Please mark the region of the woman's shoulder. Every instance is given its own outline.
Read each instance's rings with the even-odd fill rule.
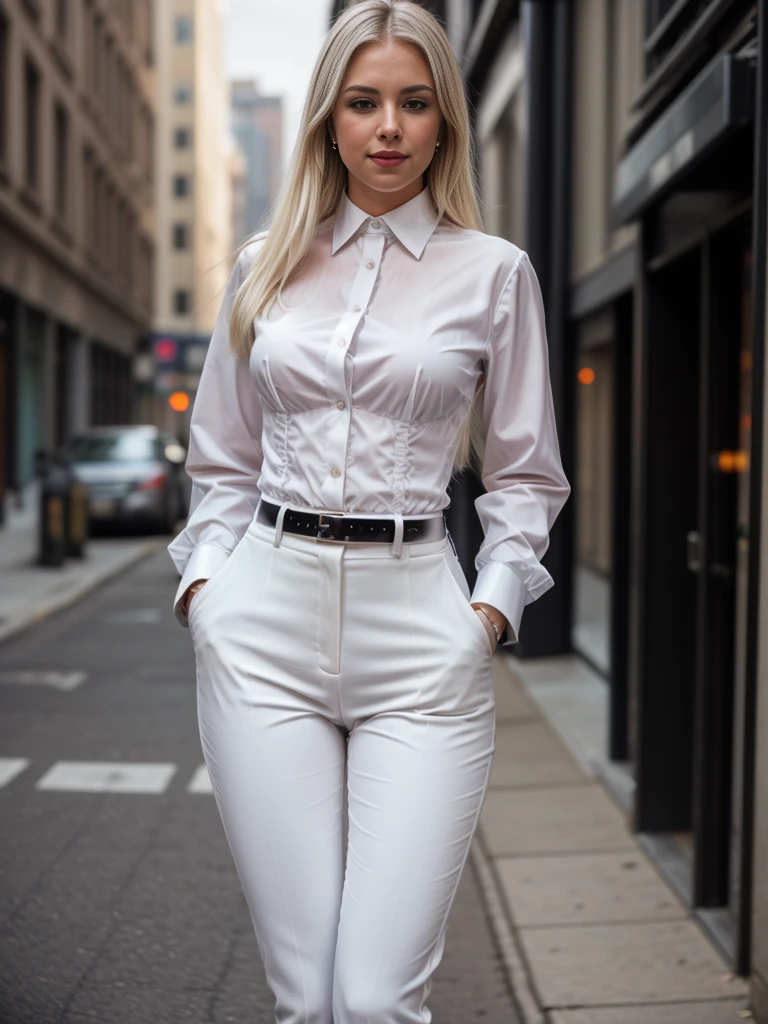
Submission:
[[[445,228],[456,237],[457,243],[461,245],[464,252],[468,251],[474,261],[495,278],[504,280],[510,276],[523,258],[527,258],[527,252],[511,240],[479,230],[446,223]]]

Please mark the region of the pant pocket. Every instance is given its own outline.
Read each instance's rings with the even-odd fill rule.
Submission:
[[[470,604],[471,592],[467,581],[458,559],[449,544],[443,552],[443,565],[447,571],[448,585],[461,609],[465,619],[469,619],[469,627],[481,644],[483,651],[491,657],[493,650],[490,638],[477,613]]]

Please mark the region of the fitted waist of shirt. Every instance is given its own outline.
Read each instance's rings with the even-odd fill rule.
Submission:
[[[383,513],[383,514],[330,509],[328,508],[302,504],[286,503],[263,492],[262,494],[263,499],[278,506],[285,504],[287,509],[294,511],[300,511],[316,513],[324,513],[336,515],[342,515],[346,518],[387,519],[393,519],[396,513]],[[443,518],[445,509],[430,513],[402,514],[403,521],[418,519]]]

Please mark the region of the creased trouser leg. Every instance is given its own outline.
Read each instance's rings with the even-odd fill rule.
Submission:
[[[388,545],[333,545],[284,532],[276,547],[274,529],[254,522],[227,562],[193,600],[189,618],[197,659],[199,730],[215,796],[249,908],[280,1024],[424,1024],[432,1018],[426,1004],[434,971],[442,957],[447,921],[486,791],[494,743],[495,714],[487,633],[468,603],[469,592],[447,539],[403,546],[398,558]]]

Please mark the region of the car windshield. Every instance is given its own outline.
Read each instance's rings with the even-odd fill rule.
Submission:
[[[154,456],[154,443],[151,437],[134,433],[127,433],[111,436],[82,436],[74,438],[68,447],[67,453],[75,462],[126,462],[151,460]]]

